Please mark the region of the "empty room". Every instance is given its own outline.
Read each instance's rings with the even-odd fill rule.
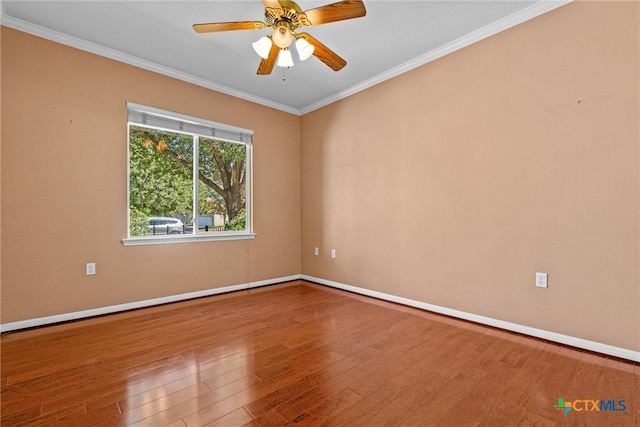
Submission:
[[[636,426],[640,424],[640,1],[359,1],[8,1],[1,1],[0,54],[0,300],[0,422],[2,426],[563,426]]]

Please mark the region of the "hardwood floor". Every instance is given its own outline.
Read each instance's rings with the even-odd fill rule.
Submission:
[[[495,329],[304,282],[295,282],[1,335],[1,426],[272,426],[291,425],[314,426],[463,426],[472,425],[505,426],[555,425],[636,426],[640,421],[639,365]],[[624,400],[625,410],[592,410],[598,405],[581,400],[604,400],[606,409],[612,409],[609,400],[614,400],[616,409],[622,409],[619,400]],[[565,415],[554,407],[562,397],[575,408]]]

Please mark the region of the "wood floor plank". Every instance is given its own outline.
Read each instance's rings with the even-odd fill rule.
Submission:
[[[433,372],[432,381],[425,390],[430,392],[433,397],[431,400],[421,403],[406,419],[407,425],[437,425],[442,420],[463,405],[474,405],[474,401],[468,398],[468,390],[484,378],[481,373],[475,372],[461,372],[458,377],[452,379]],[[448,424],[443,423],[443,425],[452,425]]]
[[[325,426],[344,427],[372,425],[372,419],[381,408],[401,395],[403,389],[387,381],[370,393],[362,397],[347,410],[347,407],[340,408],[321,425]]]
[[[193,386],[185,388],[139,406],[129,407],[122,410],[129,423],[134,423],[156,414],[170,409],[186,401],[194,400],[206,394],[210,393],[210,389],[203,383],[199,383]]]
[[[43,426],[159,426],[188,427],[209,425],[234,426],[408,426],[447,425],[529,426],[533,425],[640,426],[640,365],[522,335],[302,281],[181,302],[51,326],[1,334],[0,397],[2,426],[38,427]],[[559,397],[571,402],[586,399],[625,400],[625,410],[573,411],[566,416],[555,408]]]
[[[172,382],[158,386],[154,388],[136,393],[133,391],[125,397],[117,396],[119,407],[124,411],[129,411],[170,395],[192,387],[197,387],[201,380],[195,375],[190,375]],[[92,402],[93,398],[87,401]],[[113,399],[114,396],[109,396]]]
[[[408,387],[402,387],[402,393],[396,398],[380,408],[375,414],[375,420],[371,423],[380,426],[407,426],[406,420],[411,413],[415,411],[415,409],[433,398],[431,393],[426,386],[431,380],[427,376],[423,376]]]
[[[254,419],[244,424],[242,427],[274,427],[283,426],[287,421],[274,410],[270,410],[257,419]]]
[[[39,418],[42,416],[41,404],[32,406],[13,411],[5,414],[4,405],[3,406],[2,415],[0,419],[0,425],[8,426],[9,425],[19,425],[21,422]]]
[[[253,417],[243,408],[238,408],[238,409],[215,420],[203,425],[203,427],[208,427],[221,426],[232,427],[241,426],[251,421],[253,421]]]
[[[370,370],[367,364],[374,363],[379,352],[371,347],[345,357],[334,363],[303,377],[296,381],[260,398],[253,401],[247,405],[248,410],[257,418],[273,407],[288,420],[290,420],[324,399],[343,393],[353,383],[354,379],[364,377]],[[351,389],[348,394],[356,394]],[[358,368],[361,375],[357,376]],[[306,394],[308,398],[304,398]]]
[[[294,425],[299,426],[319,426],[335,415],[341,412],[350,410],[362,397],[356,393],[349,389],[343,389],[342,391],[328,395],[319,401],[314,405],[308,405],[304,412],[300,413],[286,424],[288,426]]]

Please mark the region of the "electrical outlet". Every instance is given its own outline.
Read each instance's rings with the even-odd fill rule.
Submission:
[[[86,275],[95,275],[96,273],[96,264],[94,263],[86,263]]]
[[[319,255],[319,249],[318,247],[314,247],[314,255],[317,256]]]
[[[337,250],[333,249],[331,251],[331,258],[336,258],[336,251]]]
[[[536,272],[536,287],[545,288],[547,288],[547,273]]]

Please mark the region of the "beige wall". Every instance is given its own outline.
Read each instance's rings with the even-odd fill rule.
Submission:
[[[6,28],[2,28],[2,317],[4,323],[286,276],[300,273],[300,150],[299,117],[245,101]],[[254,130],[254,229],[257,234],[256,240],[131,247],[124,247],[120,241],[127,234],[127,100]],[[91,261],[97,262],[97,276],[84,276],[84,264]],[[295,130],[283,134],[282,128]]]
[[[302,273],[309,275],[625,348],[640,351],[639,230],[639,3],[578,2],[561,8],[377,86],[300,118],[4,28],[2,32],[2,319],[4,323]],[[255,130],[254,199],[256,240],[123,248],[121,240],[126,234],[126,100]],[[534,288],[535,271],[549,272],[549,290]],[[84,276],[84,262],[97,261],[97,276]],[[313,246],[321,247],[321,256],[313,257]],[[330,260],[329,249],[336,248],[338,257]],[[282,127],[301,132],[279,132]]]
[[[629,349],[640,350],[639,235],[639,2],[583,2],[570,4],[365,91],[302,117],[302,272],[307,275]],[[536,270],[549,273],[549,289],[539,289],[534,286]],[[321,256],[313,256],[313,246],[321,247]],[[330,248],[337,249],[337,259],[330,259]]]

